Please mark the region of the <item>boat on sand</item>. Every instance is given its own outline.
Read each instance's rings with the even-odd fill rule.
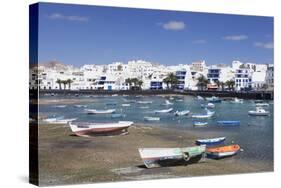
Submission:
[[[235,155],[240,151],[240,146],[237,144],[232,144],[234,145],[223,146],[221,147],[209,148],[206,150],[207,156],[208,158],[212,158],[217,159],[228,157]]]
[[[240,121],[234,121],[228,120],[224,120],[222,121],[217,121],[217,124],[221,126],[239,126],[240,125]]]
[[[143,120],[148,121],[160,121],[160,117],[149,117],[147,116],[143,118],[145,119]]]
[[[41,120],[45,123],[52,124],[67,124],[69,122],[74,121],[78,118],[73,118],[65,119],[62,117],[58,117],[54,118],[48,118]]]
[[[120,121],[116,123],[96,123],[82,122],[78,122],[74,123],[70,122],[68,123],[73,133],[77,135],[78,136],[84,136],[88,137],[89,136],[108,135],[127,134],[128,132],[128,128],[134,123],[131,121]]]
[[[187,163],[193,160],[197,163],[201,158],[204,153],[205,153],[206,148],[205,144],[201,146],[197,146],[180,148],[139,148],[139,153],[144,163],[144,165],[148,168],[153,168],[171,165],[175,165],[180,164]]]
[[[219,137],[217,138],[201,139],[196,140],[196,144],[199,145],[214,145],[223,143],[225,141],[226,137]]]

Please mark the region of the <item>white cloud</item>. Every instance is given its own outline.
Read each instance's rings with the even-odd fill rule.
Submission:
[[[203,44],[207,43],[207,41],[203,39],[199,39],[201,40],[196,40],[191,43],[195,44]]]
[[[60,20],[74,21],[81,22],[87,22],[89,19],[87,17],[72,15],[65,15],[58,13],[54,13],[50,15],[47,15],[47,16],[49,19]]]
[[[184,22],[180,21],[170,21],[166,23],[160,23],[160,24],[164,29],[169,30],[173,30],[178,31],[176,30],[181,30],[185,29],[186,26]]]
[[[239,41],[248,39],[248,36],[246,35],[230,35],[232,36],[227,36],[223,37],[224,40]]]
[[[261,43],[263,42],[256,42],[255,41],[254,46],[267,49],[273,49],[274,47],[273,42]]]

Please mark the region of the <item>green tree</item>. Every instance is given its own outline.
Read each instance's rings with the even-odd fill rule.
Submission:
[[[58,79],[57,78],[56,83],[60,84],[59,85],[59,88],[61,91],[62,87],[61,89],[62,80]]]
[[[167,89],[175,89],[177,85],[179,82],[175,74],[173,73],[169,73],[166,78],[163,79],[163,82],[167,85]]]
[[[68,85],[69,91],[71,88],[71,83],[73,83],[73,81],[74,80],[68,79],[66,81]]]
[[[207,84],[209,84],[208,78],[207,80],[202,74],[197,80],[198,80],[197,86],[201,89],[199,90],[204,90],[207,86]]]

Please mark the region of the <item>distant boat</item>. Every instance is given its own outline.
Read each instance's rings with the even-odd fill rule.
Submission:
[[[127,107],[131,106],[131,104],[123,104],[120,106]]]
[[[270,105],[267,103],[256,103],[256,105],[255,103],[256,107],[268,107]]]
[[[207,101],[214,103],[220,103],[221,101],[222,100],[217,97],[214,96],[206,98]]]
[[[191,160],[197,157],[199,157],[198,161],[199,161],[206,150],[206,145],[201,145],[203,146],[197,146],[181,148],[139,148],[139,153],[144,163],[147,168],[154,168],[163,166],[176,164],[189,162]]]
[[[204,108],[211,108],[211,109],[215,108],[215,104],[211,103],[207,103],[207,105],[202,104],[201,107]]]
[[[78,136],[89,136],[94,135],[92,136],[99,135],[107,135],[124,134],[128,133],[128,128],[134,123],[130,121],[120,121],[117,123],[89,123],[85,122],[81,123],[75,123],[69,122],[69,125],[73,133],[77,135]]]
[[[242,104],[243,103],[243,99],[239,99],[236,97],[230,102],[233,103],[237,103],[240,104],[238,103]]]
[[[181,111],[176,111],[175,114],[177,116],[185,116],[189,114],[191,112],[188,110],[185,110]]]
[[[217,159],[228,157],[235,155],[240,151],[240,146],[237,144],[233,144],[235,145],[221,146],[223,147],[208,148],[206,152],[207,153],[207,157]]]
[[[58,108],[65,108],[67,106],[65,105],[56,105],[53,107]]]
[[[240,121],[217,121],[217,124],[223,126],[223,125],[230,126],[239,126],[240,125]]]
[[[185,100],[181,99],[178,99],[175,101],[179,102],[183,102]]]
[[[208,122],[202,122],[197,121],[193,122],[193,125],[196,126],[204,126],[208,125]]]
[[[151,117],[147,116],[143,118],[145,119],[143,120],[148,121],[160,121],[160,117]]]
[[[172,105],[174,104],[169,101],[169,100],[165,100],[165,104],[163,105]]]
[[[86,108],[88,106],[86,105],[74,105],[74,107],[81,108]]]
[[[270,112],[265,110],[266,109],[260,108],[262,107],[257,107],[255,111],[254,110],[250,111],[248,111],[248,114],[252,116],[266,116],[270,115]]]
[[[100,110],[92,109],[86,109],[84,110],[88,112],[88,114],[110,114],[115,112],[115,109]]]
[[[200,100],[204,100],[204,98],[200,96],[197,96],[197,99]]]
[[[62,117],[58,117],[54,118],[50,118],[44,119],[42,121],[49,124],[67,124],[69,122],[74,121],[78,118],[73,118],[65,119]]]
[[[138,108],[143,109],[148,109],[150,107],[146,106],[141,106]]]
[[[153,102],[151,101],[137,101],[138,104],[151,104]]]
[[[118,94],[112,94],[111,96],[116,97],[114,96],[118,96]]]
[[[153,111],[156,113],[169,113],[173,111],[173,108],[168,108],[170,109],[157,110]]]
[[[215,112],[214,112],[207,110],[207,114],[196,114],[192,115],[192,118],[210,118],[214,116]]]
[[[196,140],[196,144],[199,145],[212,145],[219,144],[225,141],[226,137],[218,137],[218,138],[202,139],[200,139]]]

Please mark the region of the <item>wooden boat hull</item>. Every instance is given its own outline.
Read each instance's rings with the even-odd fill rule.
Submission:
[[[223,146],[224,147],[211,148],[207,149],[206,154],[207,152],[207,156],[208,158],[219,159],[229,157],[236,155],[240,150],[240,146],[236,144],[235,145]]]
[[[139,152],[144,164],[147,168],[153,168],[172,165],[175,165],[189,162],[196,158],[200,160],[206,149],[206,146],[193,146],[195,147],[179,148],[139,148]]]

